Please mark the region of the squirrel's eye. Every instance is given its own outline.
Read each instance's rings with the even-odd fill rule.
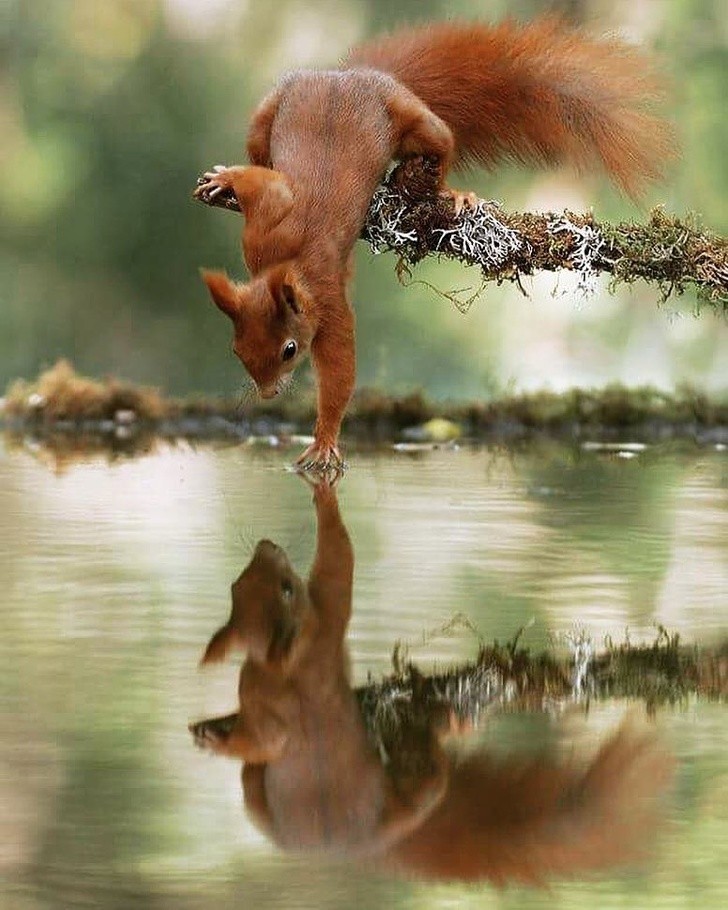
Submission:
[[[293,592],[293,587],[290,581],[286,579],[282,581],[281,585],[281,589],[283,594],[286,599],[291,599]]]
[[[289,340],[284,346],[282,350],[282,359],[284,362],[292,359],[295,355],[297,351],[297,343],[293,340]]]

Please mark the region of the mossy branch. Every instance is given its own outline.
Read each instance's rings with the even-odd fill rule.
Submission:
[[[550,650],[536,653],[519,644],[520,631],[510,643],[481,643],[476,660],[438,673],[424,674],[412,662],[398,663],[398,648],[393,655],[394,673],[378,681],[371,680],[354,690],[372,740],[384,747],[385,754],[393,754],[391,743],[400,737],[402,730],[426,729],[444,711],[451,712],[463,722],[477,724],[485,715],[501,712],[556,710],[575,703],[586,705],[593,700],[623,698],[642,701],[651,713],[660,707],[678,705],[696,697],[704,700],[725,702],[728,697],[728,641],[712,648],[684,645],[677,634],[670,635],[662,626],[651,644],[609,643],[598,653],[586,635],[571,637],[568,654],[561,656]],[[195,736],[210,726],[220,735],[227,735],[237,716],[233,714],[190,726]]]
[[[397,166],[375,193],[361,234],[374,252],[393,251],[400,257],[400,270],[415,264],[428,255],[441,255],[480,267],[485,281],[514,281],[540,270],[569,270],[578,274],[580,291],[587,294],[594,290],[599,273],[611,274],[614,285],[639,279],[656,283],[663,301],[694,285],[698,299],[724,313],[728,311],[728,240],[699,228],[693,215],[682,220],[659,209],[653,210],[647,224],[624,222],[614,225],[596,221],[591,214],[561,213],[507,213],[497,203],[480,200],[474,209],[465,208],[456,218],[451,200],[437,195],[437,167],[427,160],[413,159]],[[238,211],[235,198],[221,193],[213,198],[199,199],[208,204]]]
[[[689,284],[695,286],[699,299],[728,312],[728,240],[698,229],[692,217],[683,220],[654,209],[647,224],[597,222],[591,214],[561,213],[507,213],[498,204],[481,200],[474,209],[466,209],[456,218],[450,201],[433,195],[437,173],[429,164],[414,160],[397,167],[374,195],[363,234],[374,251],[393,250],[408,265],[415,264],[428,254],[444,255],[480,267],[485,280],[514,281],[540,270],[569,270],[578,274],[580,290],[591,293],[599,273],[610,273],[614,284],[641,279],[657,283],[662,300],[683,292]]]

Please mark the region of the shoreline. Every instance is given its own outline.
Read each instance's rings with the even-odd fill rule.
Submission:
[[[343,425],[342,444],[356,448],[439,446],[444,444],[485,445],[551,440],[584,448],[685,441],[701,446],[728,446],[728,400],[715,399],[686,387],[669,394],[652,388],[630,389],[613,384],[598,390],[573,389],[563,393],[538,392],[465,403],[431,402],[418,392],[399,398],[371,390],[357,391]],[[35,440],[52,448],[85,448],[96,450],[143,451],[153,440],[233,443],[267,443],[274,447],[299,443],[310,433],[315,417],[315,403],[310,393],[263,402],[248,402],[243,406],[226,398],[171,398],[154,389],[110,379],[99,381],[78,375],[67,361],[61,361],[34,380],[12,382],[0,402],[0,430],[6,438]]]

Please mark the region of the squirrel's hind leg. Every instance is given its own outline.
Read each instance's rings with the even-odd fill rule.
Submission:
[[[465,192],[445,187],[445,180],[451,166],[455,153],[455,142],[452,132],[445,122],[435,114],[422,102],[408,90],[401,87],[388,101],[388,108],[395,134],[395,144],[394,157],[400,159],[415,157],[425,157],[437,162],[439,173],[439,194],[453,201],[456,217],[465,208],[475,208],[479,197],[473,192]]]

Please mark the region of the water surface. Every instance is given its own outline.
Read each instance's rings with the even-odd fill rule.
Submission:
[[[165,448],[134,461],[78,463],[57,474],[27,451],[5,451],[0,458],[0,577],[3,583],[0,858],[5,906],[27,908],[159,906],[362,907],[528,906],[725,906],[728,901],[728,736],[724,706],[695,702],[659,712],[655,722],[679,762],[669,818],[654,856],[639,872],[614,872],[592,880],[555,884],[551,892],[404,881],[334,863],[280,854],[250,823],[241,809],[239,765],[195,750],[186,728],[189,720],[235,709],[238,660],[200,673],[195,669],[205,643],[230,611],[230,588],[262,537],[281,545],[302,575],[309,569],[316,540],[310,488],[282,468],[287,455],[278,450]],[[606,636],[652,639],[659,623],[704,646],[721,642],[728,626],[728,460],[724,451],[677,446],[667,450],[583,451],[543,443],[516,451],[489,449],[352,456],[353,466],[339,488],[339,504],[356,553],[353,611],[348,633],[354,683],[389,671],[393,645],[402,641],[422,668],[473,658],[478,643],[472,631],[436,632],[459,612],[487,639],[510,639],[521,626],[534,647],[584,627],[599,647]],[[553,720],[495,720],[484,734],[500,750],[550,738]],[[606,703],[566,719],[574,744],[593,741],[618,724],[626,706]]]

